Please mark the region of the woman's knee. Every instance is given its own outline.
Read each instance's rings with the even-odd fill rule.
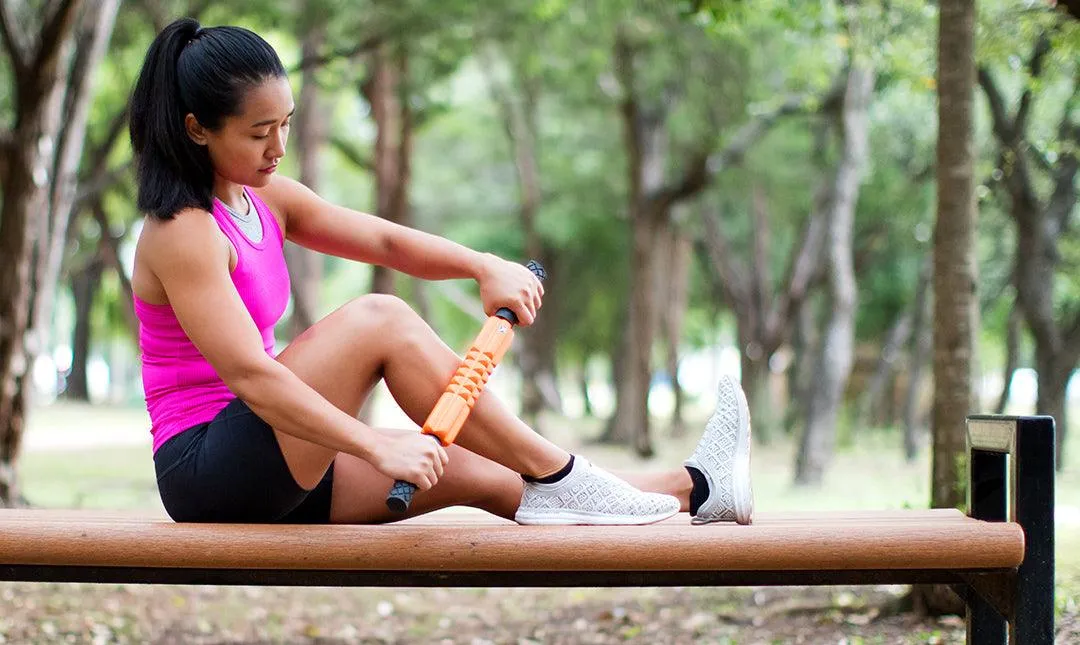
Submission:
[[[376,328],[383,331],[396,325],[412,322],[419,317],[405,301],[394,295],[377,293],[364,295],[356,298],[345,304],[342,308],[342,312],[349,323],[355,327],[370,328]]]
[[[338,312],[340,322],[346,326],[344,331],[346,336],[366,341],[375,340],[382,346],[400,335],[403,331],[414,328],[421,321],[419,316],[403,299],[387,294],[368,294],[356,298],[343,305]]]
[[[394,353],[411,352],[430,343],[434,333],[424,320],[401,298],[386,294],[370,294],[354,299],[345,305],[346,315],[350,325],[361,336],[375,339],[379,346]]]

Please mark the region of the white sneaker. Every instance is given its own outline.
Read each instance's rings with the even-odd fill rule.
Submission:
[[[693,454],[683,464],[701,471],[708,483],[709,496],[692,517],[692,524],[702,524],[718,521],[735,521],[740,524],[751,524],[753,509],[753,499],[750,474],[751,431],[747,401],[739,384],[732,377],[725,375],[719,381],[716,407]]]
[[[527,482],[514,520],[520,524],[539,525],[637,525],[654,523],[675,515],[681,507],[677,498],[664,494],[643,492],[621,479],[594,466],[582,456],[575,456],[572,471],[561,480],[550,484]]]

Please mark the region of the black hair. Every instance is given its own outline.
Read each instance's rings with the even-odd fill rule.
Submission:
[[[246,29],[229,26],[202,28],[195,19],[183,18],[168,25],[150,45],[130,101],[130,136],[135,155],[138,190],[137,204],[140,211],[164,220],[171,219],[178,211],[190,207],[212,209],[213,169],[207,149],[189,138],[184,122],[190,112],[202,126],[212,131],[220,127],[224,118],[239,114],[245,91],[269,79],[287,76],[285,70],[274,49],[261,37]]]

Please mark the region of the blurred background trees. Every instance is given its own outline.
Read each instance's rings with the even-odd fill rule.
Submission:
[[[514,259],[538,258],[550,269],[544,311],[513,352],[522,385],[517,407],[540,430],[567,417],[601,417],[595,440],[623,444],[643,457],[684,426],[687,409],[707,404],[720,371],[739,372],[750,399],[758,441],[793,441],[795,484],[819,485],[838,442],[858,441],[860,433],[887,427],[910,459],[929,444],[934,336],[972,320],[971,411],[949,402],[954,415],[1005,408],[1054,414],[1059,420],[1060,449],[1068,449],[1069,381],[1080,357],[1080,240],[1075,229],[1080,138],[1080,24],[1054,3],[989,0],[977,3],[971,144],[972,201],[979,223],[970,232],[977,290],[952,314],[934,313],[935,288],[948,283],[950,303],[964,285],[933,280],[952,250],[935,260],[932,245],[942,197],[948,197],[937,152],[937,93],[968,91],[937,71],[938,6],[921,2],[691,2],[608,0],[400,1],[2,0],[0,23],[0,502],[17,503],[19,441],[33,407],[56,396],[134,406],[142,404],[128,276],[138,230],[125,104],[152,35],[176,16],[250,27],[274,44],[290,72],[298,109],[285,171],[334,201]],[[282,342],[348,299],[372,291],[396,293],[418,309],[453,348],[474,335],[479,308],[472,283],[426,283],[289,247],[294,299],[277,335]],[[934,471],[940,485],[955,490],[956,467]]]

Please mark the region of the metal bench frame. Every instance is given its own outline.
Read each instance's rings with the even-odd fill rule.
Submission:
[[[974,518],[990,521],[1015,521],[1023,528],[1025,536],[1025,558],[1018,570],[977,577],[955,587],[968,604],[967,639],[969,643],[1050,644],[1054,642],[1055,592],[1055,537],[1054,496],[1056,449],[1054,420],[1050,417],[1013,417],[977,415],[968,418],[968,447],[969,467],[968,514]]]

